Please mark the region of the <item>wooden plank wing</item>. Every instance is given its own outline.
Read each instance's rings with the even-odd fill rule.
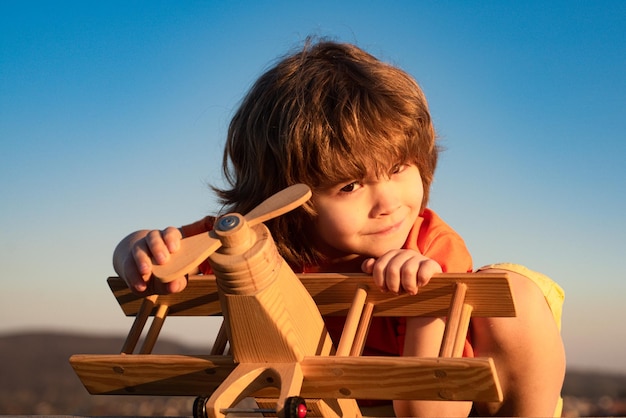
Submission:
[[[305,377],[302,392],[304,397],[311,398],[318,396],[325,398],[334,398],[416,400],[469,400],[489,402],[502,400],[502,396],[492,359],[488,358],[432,358],[376,356],[342,357],[316,357],[306,357],[302,364],[302,369]]]
[[[208,394],[212,393],[232,371],[236,366],[231,356],[189,355],[124,354],[105,355],[95,354],[77,354],[70,357],[70,363],[89,393],[101,395],[141,395],[170,396],[190,396]]]
[[[381,292],[374,288],[368,290],[366,302],[374,305],[373,316],[424,316],[441,317],[446,316],[451,303],[451,298],[457,283],[464,283],[468,286],[464,301],[473,306],[472,316],[485,317],[515,317],[515,308],[506,274],[483,273],[457,274],[438,274],[414,296],[405,294],[395,295]],[[351,305],[357,287],[372,288],[371,277],[365,274],[307,273],[297,275],[315,301],[322,315],[346,315]],[[184,315],[193,316],[221,315],[221,309],[214,276],[208,275],[189,276],[187,288],[183,292],[159,296],[159,302],[169,306],[168,316]],[[143,298],[133,294],[122,280],[116,277],[111,277],[106,280],[126,316],[134,316],[139,312]]]
[[[491,358],[426,358],[404,357],[360,357],[308,356],[300,363],[304,377],[301,394],[303,398],[410,399],[470,400],[488,402],[501,400],[502,395]],[[214,392],[221,383],[237,366],[229,356],[153,355],[74,355],[70,361],[80,379],[91,394],[182,396],[207,396]],[[268,387],[255,395],[263,397],[277,396],[277,390]]]

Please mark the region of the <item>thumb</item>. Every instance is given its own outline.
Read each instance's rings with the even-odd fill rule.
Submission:
[[[373,268],[375,263],[375,259],[373,258],[370,258],[366,259],[362,262],[361,267],[362,271],[367,274],[372,274],[373,272]]]

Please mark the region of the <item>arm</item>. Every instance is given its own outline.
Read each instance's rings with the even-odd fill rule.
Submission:
[[[564,294],[561,288],[548,277],[520,266],[502,264],[479,269],[484,272],[507,272],[508,274],[518,316],[511,318],[472,318],[472,341],[475,351],[483,356],[492,357],[496,366],[502,387],[504,398],[503,403],[483,404],[476,404],[476,412],[481,415],[524,416],[560,416],[562,406],[560,396],[566,368],[566,359],[564,346],[560,333],[561,312]]]
[[[434,274],[442,272],[442,267],[435,261],[411,249],[393,250],[376,260],[372,259],[366,260],[362,266],[364,272],[371,273],[377,286],[383,290],[398,293],[404,291],[410,294],[417,294],[418,288],[427,284]],[[438,357],[444,330],[445,324],[443,318],[411,317],[406,319],[406,328],[405,341],[402,355],[418,357]],[[394,409],[397,416],[468,416],[471,406],[471,402],[419,401],[395,400]]]
[[[406,246],[421,255],[423,259],[429,260],[431,264],[421,261],[427,269],[420,268],[417,277],[417,286],[422,286],[428,283],[434,273],[442,272],[467,272],[472,270],[472,264],[471,257],[461,237],[438,217],[432,212],[428,212],[428,223],[422,224],[421,234],[408,242]],[[438,357],[446,321],[441,318],[411,317],[406,319],[406,330],[403,356]],[[471,402],[421,401],[399,401],[395,400],[393,405],[397,416],[468,416],[471,408]],[[415,260],[419,260],[418,256],[414,255]],[[420,278],[420,273],[425,274]]]
[[[440,343],[442,341],[445,325],[445,321],[441,318],[415,317],[407,318],[405,341],[403,356],[428,357],[432,358],[439,356]],[[396,400],[393,402],[395,412],[397,416],[434,417],[438,416],[457,417],[468,416],[473,403],[466,401],[426,401]]]

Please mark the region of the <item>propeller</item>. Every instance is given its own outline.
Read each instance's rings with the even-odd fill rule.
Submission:
[[[207,258],[222,246],[222,242],[211,231],[185,238],[181,241],[179,250],[175,253],[171,254],[170,259],[166,264],[160,265],[153,262],[153,275],[162,282],[167,283],[190,273]],[[311,189],[305,184],[295,184],[280,191],[266,199],[243,217],[249,228],[253,226],[284,214],[300,206],[311,197]],[[229,225],[230,221],[237,218],[227,214],[217,220],[214,226],[223,230],[236,225]]]

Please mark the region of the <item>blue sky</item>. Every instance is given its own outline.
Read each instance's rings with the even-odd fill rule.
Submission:
[[[478,265],[501,261],[519,262],[551,276],[567,290],[563,330],[570,367],[626,370],[625,285],[626,229],[626,168],[626,1],[491,1],[306,2],[42,1],[0,1],[0,205],[0,333],[45,329],[91,332],[121,333],[130,327],[105,285],[105,278],[112,274],[111,257],[115,244],[131,230],[186,224],[214,211],[216,206],[206,183],[219,183],[221,152],[228,121],[248,87],[277,57],[299,46],[308,34],[354,43],[411,73],[425,90],[445,152],[441,157],[432,192],[431,206],[464,237]],[[207,343],[215,320],[170,318],[163,334],[192,343]]]

